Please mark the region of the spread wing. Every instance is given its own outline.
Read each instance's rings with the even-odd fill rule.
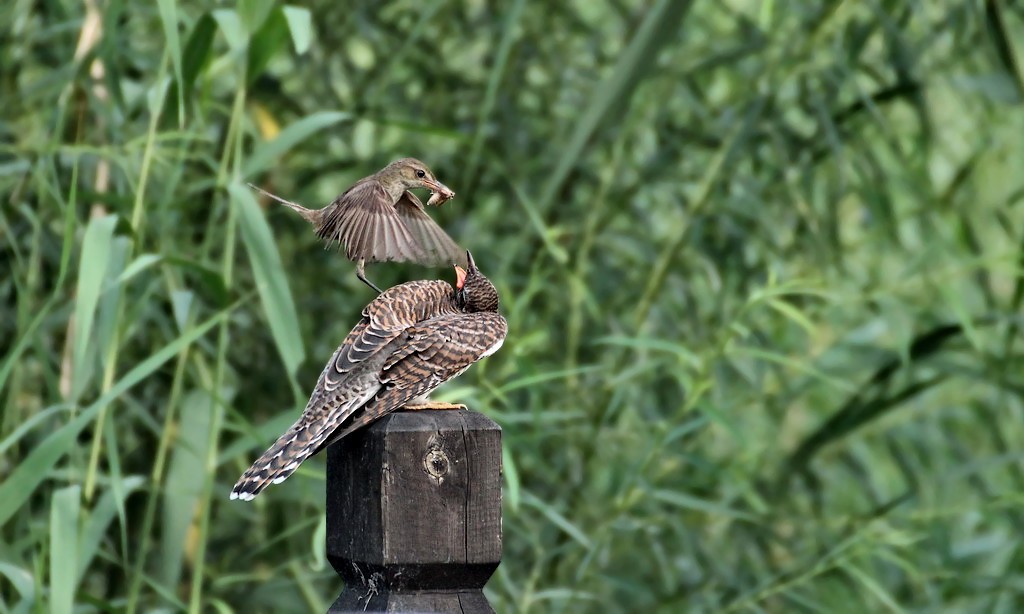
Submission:
[[[461,249],[439,225],[427,214],[421,201],[412,192],[406,191],[396,204],[395,209],[404,226],[417,241],[420,253],[417,258],[416,262],[426,266],[442,266],[456,264],[466,267],[465,250]]]
[[[328,445],[356,430],[401,407],[416,397],[427,394],[445,382],[462,373],[474,363],[499,349],[507,333],[507,321],[497,313],[474,313],[439,316],[408,329],[400,342],[393,345],[391,355],[385,360],[379,373],[381,387],[361,409],[354,413],[351,423],[332,435],[324,445]]]
[[[317,236],[328,241],[336,241],[343,245],[348,259],[370,262],[403,261],[418,261],[422,251],[416,238],[407,228],[391,203],[385,190],[376,180],[368,179],[356,184],[323,210],[316,228]]]

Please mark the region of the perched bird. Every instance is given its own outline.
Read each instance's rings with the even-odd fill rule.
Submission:
[[[307,458],[354,431],[397,409],[464,409],[464,406],[428,401],[425,397],[441,384],[459,375],[477,361],[496,352],[501,347],[507,332],[507,321],[498,312],[499,298],[495,287],[477,268],[470,253],[466,252],[467,270],[456,265],[456,288],[444,281],[411,281],[391,288],[377,296],[362,312],[362,319],[351,331],[326,366],[301,416],[240,478],[231,492],[230,499],[251,500],[269,484],[283,482]]]
[[[440,182],[423,162],[412,158],[404,158],[391,163],[376,173],[360,180],[324,208],[312,210],[269,193],[251,184],[252,188],[294,210],[313,225],[317,236],[330,243],[336,241],[345,247],[347,259],[357,262],[356,276],[380,294],[380,289],[365,277],[365,263],[393,261],[402,262],[410,261],[427,266],[463,264],[461,248],[426,213],[423,203],[409,189],[427,188],[433,193],[427,205],[440,205],[454,197],[454,192]]]

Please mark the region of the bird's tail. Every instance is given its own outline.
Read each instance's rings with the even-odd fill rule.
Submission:
[[[274,200],[281,204],[286,206],[297,212],[301,216],[310,223],[317,224],[319,210],[314,210],[306,208],[296,203],[284,199],[266,191],[253,184],[249,183],[249,187],[259,192],[265,196]]]
[[[321,437],[312,441],[306,428],[298,428],[296,424],[286,432],[266,451],[252,465],[237,481],[230,495],[230,499],[240,499],[244,501],[250,501],[268,485],[281,483],[293,473],[301,463],[318,450]]]

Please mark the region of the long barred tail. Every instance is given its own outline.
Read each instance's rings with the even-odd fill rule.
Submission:
[[[269,485],[283,482],[308,458],[338,438],[333,435],[339,426],[372,397],[381,386],[379,379],[375,377],[367,381],[350,383],[340,392],[333,386],[325,386],[325,377],[334,367],[334,358],[332,358],[305,410],[296,422],[239,478],[230,495],[230,499],[251,500]]]
[[[319,441],[311,441],[304,429],[298,430],[291,428],[284,434],[266,451],[253,464],[239,479],[232,490],[230,499],[240,499],[244,501],[250,501],[270,484],[279,484],[289,477],[298,467],[305,460],[317,450]]]

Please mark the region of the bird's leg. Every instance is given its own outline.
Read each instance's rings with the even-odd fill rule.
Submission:
[[[408,411],[437,410],[466,410],[467,406],[463,404],[454,404],[450,403],[426,400],[426,402],[420,403],[413,403],[407,404],[400,409]]]
[[[356,272],[358,279],[370,287],[374,290],[379,294],[383,292],[381,289],[371,282],[365,277],[365,259],[359,259],[357,263]]]

